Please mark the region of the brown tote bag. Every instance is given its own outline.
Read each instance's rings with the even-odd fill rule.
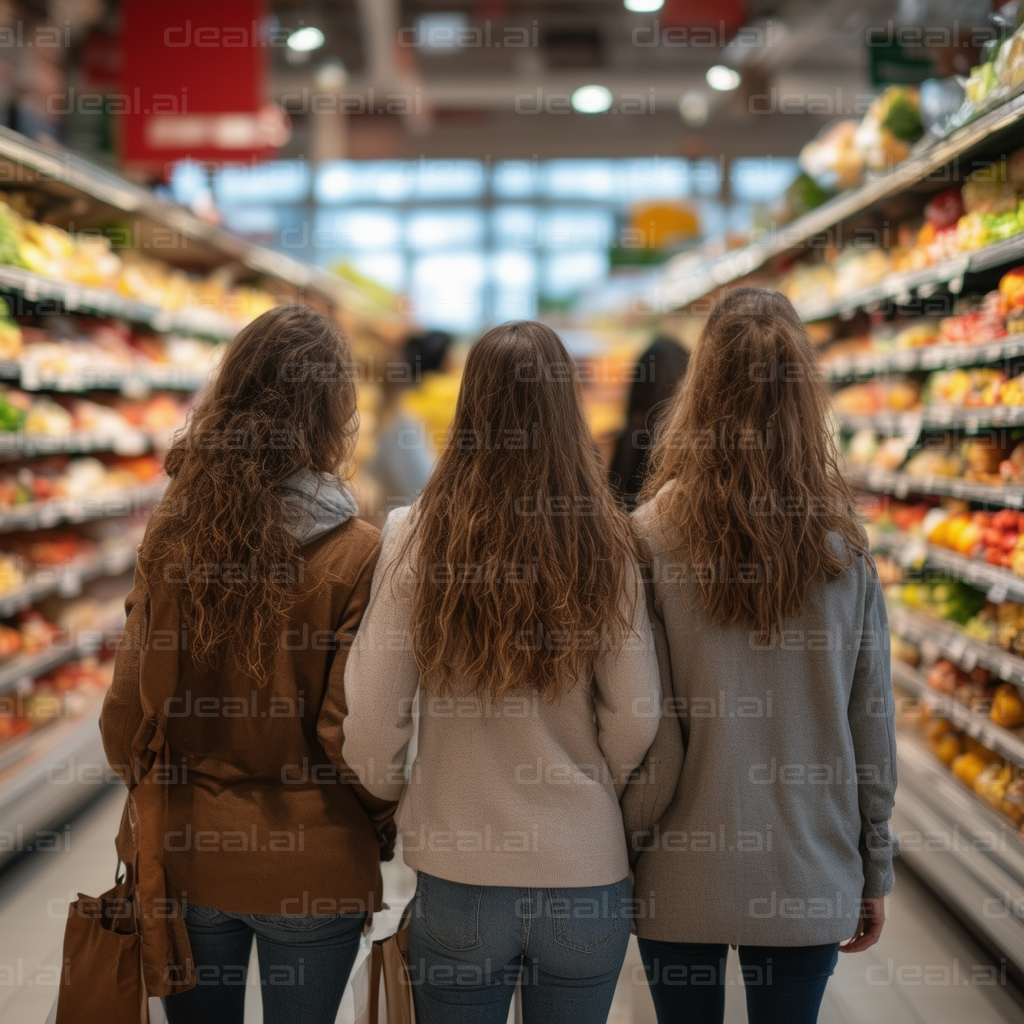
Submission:
[[[166,701],[174,694],[143,691],[144,705],[150,705],[132,745],[138,752],[116,842],[117,855],[125,870],[112,889],[98,897],[80,896],[70,907],[64,938],[63,963],[56,1010],[56,1023],[149,1024],[148,999],[185,992],[195,985],[194,967],[180,901],[169,895],[163,863],[168,787],[177,781],[176,771],[171,764],[164,731]],[[150,676],[154,679],[176,680],[176,663]],[[147,642],[139,677],[147,679],[146,661],[155,647]],[[162,655],[176,660],[176,651]]]
[[[408,912],[402,918],[400,926],[394,934],[384,939],[374,941],[371,946],[369,984],[369,1024],[378,1024],[380,984],[383,976],[387,1024],[415,1024],[415,1013],[412,984],[408,964],[410,926]]]

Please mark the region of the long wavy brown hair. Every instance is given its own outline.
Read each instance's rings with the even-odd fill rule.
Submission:
[[[585,417],[576,367],[556,333],[543,324],[529,321],[504,324],[485,333],[470,349],[447,444],[419,500],[407,548],[417,551],[413,601],[417,659],[424,688],[435,694],[451,693],[453,676],[469,678],[477,693],[498,696],[517,687],[529,688],[550,702],[585,673],[603,644],[626,642],[636,604],[630,567],[637,559],[628,521],[616,505]]]
[[[192,661],[208,667],[223,664],[222,654],[261,685],[265,684],[289,609],[301,591],[303,576],[300,546],[288,529],[277,487],[300,468],[345,475],[358,428],[354,375],[347,338],[333,321],[309,308],[295,305],[275,308],[250,322],[227,346],[221,364],[166,454],[165,468],[170,480],[165,496],[151,518],[139,552],[139,568],[148,584],[171,579],[181,582],[181,611]]]
[[[690,364],[688,376],[652,452],[652,471],[643,493],[644,501],[653,501],[657,525],[668,544],[692,566],[705,616],[723,627],[745,624],[763,632],[779,627],[802,609],[810,582],[818,577],[836,578],[849,566],[852,555],[866,553],[853,496],[839,469],[827,388],[806,330],[790,302],[777,291],[739,287],[723,296],[711,311]],[[830,531],[842,537],[847,551],[840,552],[825,540]]]

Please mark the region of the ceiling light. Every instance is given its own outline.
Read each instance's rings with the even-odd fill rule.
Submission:
[[[664,6],[664,0],[624,0],[624,7],[631,12],[644,13],[656,12]]]
[[[738,71],[724,65],[713,65],[706,73],[706,80],[709,86],[717,91],[725,92],[735,90],[739,85],[742,79]]]
[[[591,114],[605,112],[611,107],[613,98],[609,89],[601,85],[585,85],[572,92],[571,101],[572,108],[578,112]]]
[[[701,127],[707,122],[709,114],[709,106],[707,97],[702,92],[688,91],[682,95],[679,101],[678,108],[681,117],[690,127]]]
[[[290,34],[287,39],[287,45],[291,50],[302,53],[313,51],[323,46],[325,39],[323,32],[319,28],[312,26],[305,26]]]

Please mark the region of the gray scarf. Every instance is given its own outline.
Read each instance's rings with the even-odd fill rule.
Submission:
[[[306,468],[296,472],[276,489],[281,501],[287,530],[303,545],[320,538],[333,529],[349,520],[357,511],[356,501],[337,477],[329,473],[318,473]]]

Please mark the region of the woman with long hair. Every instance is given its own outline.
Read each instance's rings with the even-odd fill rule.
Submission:
[[[525,1022],[605,1021],[628,942],[631,914],[627,854],[619,798],[655,735],[658,718],[635,710],[660,701],[659,671],[629,523],[614,501],[587,426],[575,367],[556,333],[538,322],[516,322],[493,328],[470,349],[447,446],[418,502],[389,516],[369,606],[346,669],[345,758],[367,789],[381,800],[403,800],[399,814],[405,862],[419,874],[411,918],[410,959],[419,1024],[503,1024],[521,969]],[[418,692],[419,732],[406,786],[405,766]]]
[[[882,593],[850,493],[837,465],[828,394],[805,329],[790,302],[776,291],[742,287],[726,294],[712,309],[694,354],[686,383],[656,444],[644,503],[634,515],[635,530],[649,551],[655,630],[664,633],[672,693],[648,765],[651,780],[679,777],[673,791],[651,799],[643,784],[627,795],[625,809],[635,851],[635,898],[656,902],[658,912],[636,922],[659,1021],[721,1022],[724,1009],[727,946],[738,945],[751,1024],[812,1024],[840,950],[856,952],[876,943],[884,920],[884,898],[892,888],[894,844],[888,828],[896,779],[888,628]]]
[[[129,784],[142,752],[134,747],[143,718],[159,722],[166,735],[173,778],[167,788],[166,832],[161,844],[169,889],[183,904],[198,986],[165,1001],[170,1024],[242,1024],[248,961],[256,936],[265,1022],[333,1023],[366,919],[381,903],[380,859],[391,856],[393,805],[373,798],[354,783],[341,758],[346,652],[364,614],[379,549],[379,531],[355,518],[355,504],[343,483],[358,429],[354,376],[347,340],[332,321],[306,307],[290,306],[266,312],[230,341],[219,368],[165,457],[169,484],[140,545],[134,588],[126,601],[128,618],[100,725],[108,758]],[[153,693],[174,693],[161,708]]]

